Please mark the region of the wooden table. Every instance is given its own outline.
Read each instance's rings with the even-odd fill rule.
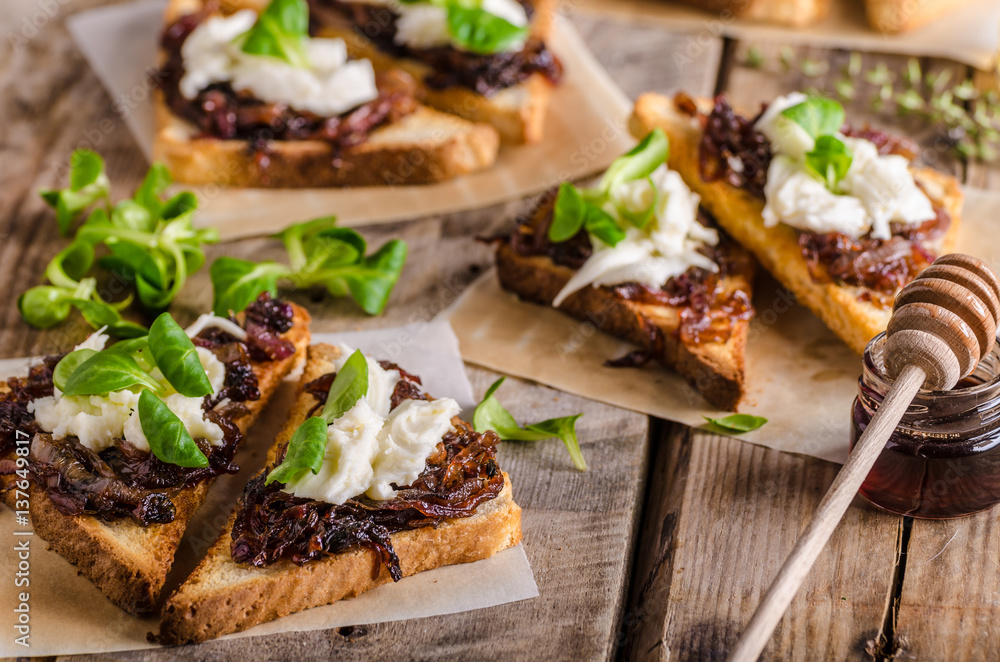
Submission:
[[[833,463],[774,451],[657,420],[516,380],[508,380],[503,399],[520,421],[585,411],[578,431],[591,471],[575,472],[559,442],[503,444],[499,458],[514,480],[517,499],[524,509],[524,544],[540,589],[540,598],[459,615],[206,644],[190,649],[117,654],[99,659],[166,660],[180,653],[203,659],[381,658],[528,659],[723,659],[839,467]],[[1000,658],[1000,531],[997,512],[949,522],[915,521],[879,511],[858,498],[779,627],[763,659],[975,660]],[[0,9],[5,44],[0,63],[0,102],[2,106],[0,220],[0,356],[12,357],[66,350],[86,333],[81,325],[37,332],[21,322],[15,303],[20,292],[40,280],[45,265],[63,242],[36,190],[61,183],[71,149],[86,144],[104,153],[115,190],[134,188],[147,167],[111,102],[65,32],[65,16],[107,0],[5,0]],[[742,67],[748,44],[702,36],[670,35],[660,27],[622,24],[577,14],[573,19],[600,60],[630,96],[646,91],[727,92],[738,105],[751,106],[776,94],[823,83],[776,67],[777,46],[762,48],[773,64],[761,71]],[[491,261],[490,251],[470,238],[507,228],[523,202],[466,213],[388,225],[363,232],[373,244],[399,235],[411,245],[409,264],[384,316],[368,319],[351,302],[291,297],[312,307],[317,331],[380,327],[430,319],[454,299]],[[978,187],[998,180],[997,170],[959,161],[942,150],[936,127],[904,126],[921,139],[925,159]],[[193,277],[173,310],[184,319],[210,306],[210,284],[205,270]],[[281,256],[275,241],[252,239],[213,247],[208,259],[224,254],[260,259]],[[833,73],[846,64],[847,53],[799,47],[795,56],[829,62]],[[926,68],[949,69],[958,80],[972,75],[968,68],[944,61],[923,61]],[[867,99],[860,99],[848,113],[884,126],[888,118],[871,116]],[[469,371],[479,396],[496,375],[471,366]],[[865,56],[900,69],[903,57]],[[19,48],[11,35],[27,37]]]

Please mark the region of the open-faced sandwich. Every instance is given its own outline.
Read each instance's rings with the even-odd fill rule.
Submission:
[[[34,530],[116,604],[131,613],[146,613],[154,607],[188,522],[204,500],[214,477],[240,469],[232,461],[243,437],[280,382],[304,356],[309,339],[309,316],[303,309],[263,295],[238,314],[227,318],[204,315],[185,331],[165,312],[151,326],[149,335],[107,345],[108,337],[98,331],[67,355],[47,357],[23,378],[11,378],[0,396],[0,458],[0,467],[8,502],[16,501],[30,480],[30,515]]]
[[[578,188],[566,182],[519,223],[510,235],[497,241],[496,259],[500,285],[529,301],[553,306],[642,348],[616,364],[637,364],[652,357],[681,374],[716,407],[734,411],[744,392],[745,348],[751,316],[751,283],[755,268],[753,259],[720,230],[678,173],[667,168],[668,142],[662,130],[649,133],[636,148],[613,163],[595,188]]]
[[[224,532],[193,573],[168,600],[162,614],[160,641],[170,644],[198,642],[248,628],[307,608],[328,604],[426,569],[484,559],[521,541],[520,509],[513,501],[509,477],[499,469],[495,456],[496,433],[478,433],[458,416],[460,406],[451,398],[432,398],[424,393],[419,378],[388,362],[377,361],[341,346],[317,345],[310,348],[299,396],[287,425],[270,452],[268,468],[249,481]]]
[[[913,30],[964,6],[971,4],[975,0],[865,0],[865,7],[870,25],[876,30],[886,34],[894,34]]]
[[[822,20],[827,16],[832,0],[680,0],[686,4],[698,7],[725,19],[725,17],[742,19],[787,26],[802,27],[810,25]]]
[[[344,39],[308,37],[309,16],[305,0],[274,0],[259,12],[249,9],[223,14],[214,3],[201,0],[169,0],[161,44],[160,86],[155,95],[156,119],[154,158],[165,163],[179,182],[254,187],[311,187],[412,184],[440,181],[489,167],[496,161],[499,139],[494,128],[426,107],[417,100],[419,90],[412,76],[398,69],[376,73],[369,60],[350,58]]]
[[[652,93],[639,97],[630,125],[637,136],[659,127],[671,138],[670,166],[678,171],[724,230],[752,253],[803,304],[811,309],[854,350],[861,353],[870,339],[886,328],[895,294],[938,256],[951,251],[959,226],[962,195],[955,179],[932,170],[913,166],[916,149],[910,142],[875,130],[854,128],[845,123],[845,111],[836,101],[795,93],[776,99],[752,120],[735,112],[724,98],[696,101],[682,94],[673,99]]]
[[[343,38],[352,56],[371,60],[377,71],[404,70],[413,76],[423,88],[423,99],[434,108],[494,126],[505,143],[532,143],[541,140],[551,92],[562,76],[562,65],[546,44],[557,0],[309,0],[317,36]],[[266,0],[225,0],[226,4],[236,7],[259,6]]]

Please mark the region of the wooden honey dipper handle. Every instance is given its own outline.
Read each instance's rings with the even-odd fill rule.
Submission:
[[[973,372],[981,359],[992,351],[1000,318],[1000,280],[985,263],[972,256],[953,254],[942,257],[900,292],[896,299],[883,350],[887,372],[894,382],[820,504],[812,520],[800,536],[728,659],[732,662],[754,662],[760,655],[795,594],[849,506],[912,400],[920,389],[948,390]]]

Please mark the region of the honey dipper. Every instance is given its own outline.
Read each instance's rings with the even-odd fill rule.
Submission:
[[[867,476],[887,441],[919,390],[949,390],[974,371],[980,360],[992,351],[1000,318],[1000,279],[983,261],[968,255],[950,254],[939,258],[900,292],[895,301],[883,349],[887,374],[894,380],[891,387],[820,504],[814,517],[799,538],[729,657],[730,662],[753,662],[758,658],[795,594]]]

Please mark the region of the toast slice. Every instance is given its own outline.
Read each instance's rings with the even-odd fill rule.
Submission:
[[[504,143],[519,144],[539,142],[543,137],[545,118],[554,86],[545,76],[535,73],[522,82],[489,95],[483,95],[460,85],[449,86],[442,89],[424,85],[422,91],[422,100],[435,109],[494,127]],[[316,36],[343,38],[352,57],[370,60],[377,71],[403,70],[421,82],[434,70],[422,61],[388,53],[378,47],[365,33],[370,27],[366,25],[358,25],[338,12],[328,9],[319,14],[320,25]],[[532,4],[534,12],[531,25],[533,38],[544,40],[549,34],[555,13],[557,0],[535,0]],[[244,8],[261,9],[269,0],[225,0],[224,5],[233,9]]]
[[[414,111],[371,131],[364,142],[340,148],[322,140],[269,140],[253,147],[245,140],[227,140],[202,136],[195,125],[171,112],[160,89],[153,94],[156,128],[153,147],[154,159],[165,163],[177,181],[193,184],[242,187],[303,188],[314,187],[375,186],[434,183],[488,168],[495,164],[500,140],[495,129],[487,124],[479,124],[420,105]],[[168,25],[185,15],[201,12],[205,5],[202,0],[170,0],[164,18]]]
[[[733,238],[755,255],[760,262],[777,280],[794,293],[799,302],[808,307],[856,352],[861,353],[872,337],[885,330],[892,308],[869,298],[864,288],[833,282],[821,282],[814,279],[799,247],[799,232],[783,223],[767,229],[762,218],[764,200],[721,179],[709,182],[702,179],[699,163],[699,147],[704,132],[698,119],[683,111],[675,100],[658,94],[643,94],[637,101],[630,122],[630,131],[638,137],[657,127],[665,131],[670,141],[669,166],[679,172],[691,189],[701,196],[702,203]],[[943,208],[951,218],[948,230],[931,248],[939,255],[952,251],[959,227],[962,193],[955,179],[932,169],[910,169],[935,206]],[[713,108],[710,100],[695,101],[700,115]]]
[[[869,23],[873,29],[884,34],[896,34],[909,31],[920,27],[950,12],[970,4],[974,0],[921,0],[917,3],[910,0],[865,0],[865,8]]]
[[[299,566],[286,558],[263,568],[233,562],[231,549],[235,511],[226,528],[193,573],[168,600],[163,610],[159,640],[166,644],[196,643],[248,628],[299,611],[349,598],[391,581],[389,570],[381,564],[373,575],[373,552],[356,548],[309,561]],[[481,504],[472,516],[444,520],[435,525],[401,531],[391,535],[390,540],[399,560],[403,577],[445,565],[472,562],[486,558],[521,541],[520,509],[513,500],[509,477],[504,473],[503,488],[497,496]],[[340,353],[337,347],[317,345],[310,348],[301,384],[303,389],[291,412],[288,423],[269,452],[268,463],[272,467],[277,461],[279,453],[316,404],[315,398],[304,390],[305,385],[331,372]]]
[[[827,16],[832,0],[681,0],[687,4],[701,8],[716,14],[729,15],[748,20],[794,27],[803,27],[819,22]]]
[[[629,296],[612,287],[585,287],[568,296],[559,306],[559,310],[575,318],[592,323],[605,332],[639,346],[644,354],[681,375],[713,405],[722,409],[735,411],[744,394],[745,376],[745,355],[752,309],[749,305],[755,268],[754,259],[728,238],[722,237],[719,250],[725,254],[728,267],[716,286],[715,293],[719,301],[739,301],[747,306],[730,319],[721,319],[722,333],[717,336],[708,333],[700,336],[681,331],[682,317],[689,311],[664,302]],[[549,307],[576,271],[555,261],[549,255],[529,254],[516,250],[511,240],[497,240],[496,265],[501,286],[528,301]],[[522,219],[517,232],[535,234],[546,230],[552,212],[551,203],[541,205],[530,218]]]
[[[208,478],[172,497],[176,512],[172,523],[143,526],[128,519],[106,522],[89,515],[67,515],[60,511],[44,489],[31,486],[30,513],[35,533],[48,542],[50,548],[78,567],[80,573],[88,578],[115,604],[127,612],[138,614],[148,613],[154,609],[182,536],[190,519],[203,503],[214,479]],[[310,339],[309,326],[310,316],[305,309],[294,305],[293,327],[283,336],[295,346],[295,353],[287,358],[269,362],[252,361],[251,366],[258,379],[260,399],[244,403],[248,414],[237,419],[236,424],[244,435],[259,416],[277,387],[303,358]]]

